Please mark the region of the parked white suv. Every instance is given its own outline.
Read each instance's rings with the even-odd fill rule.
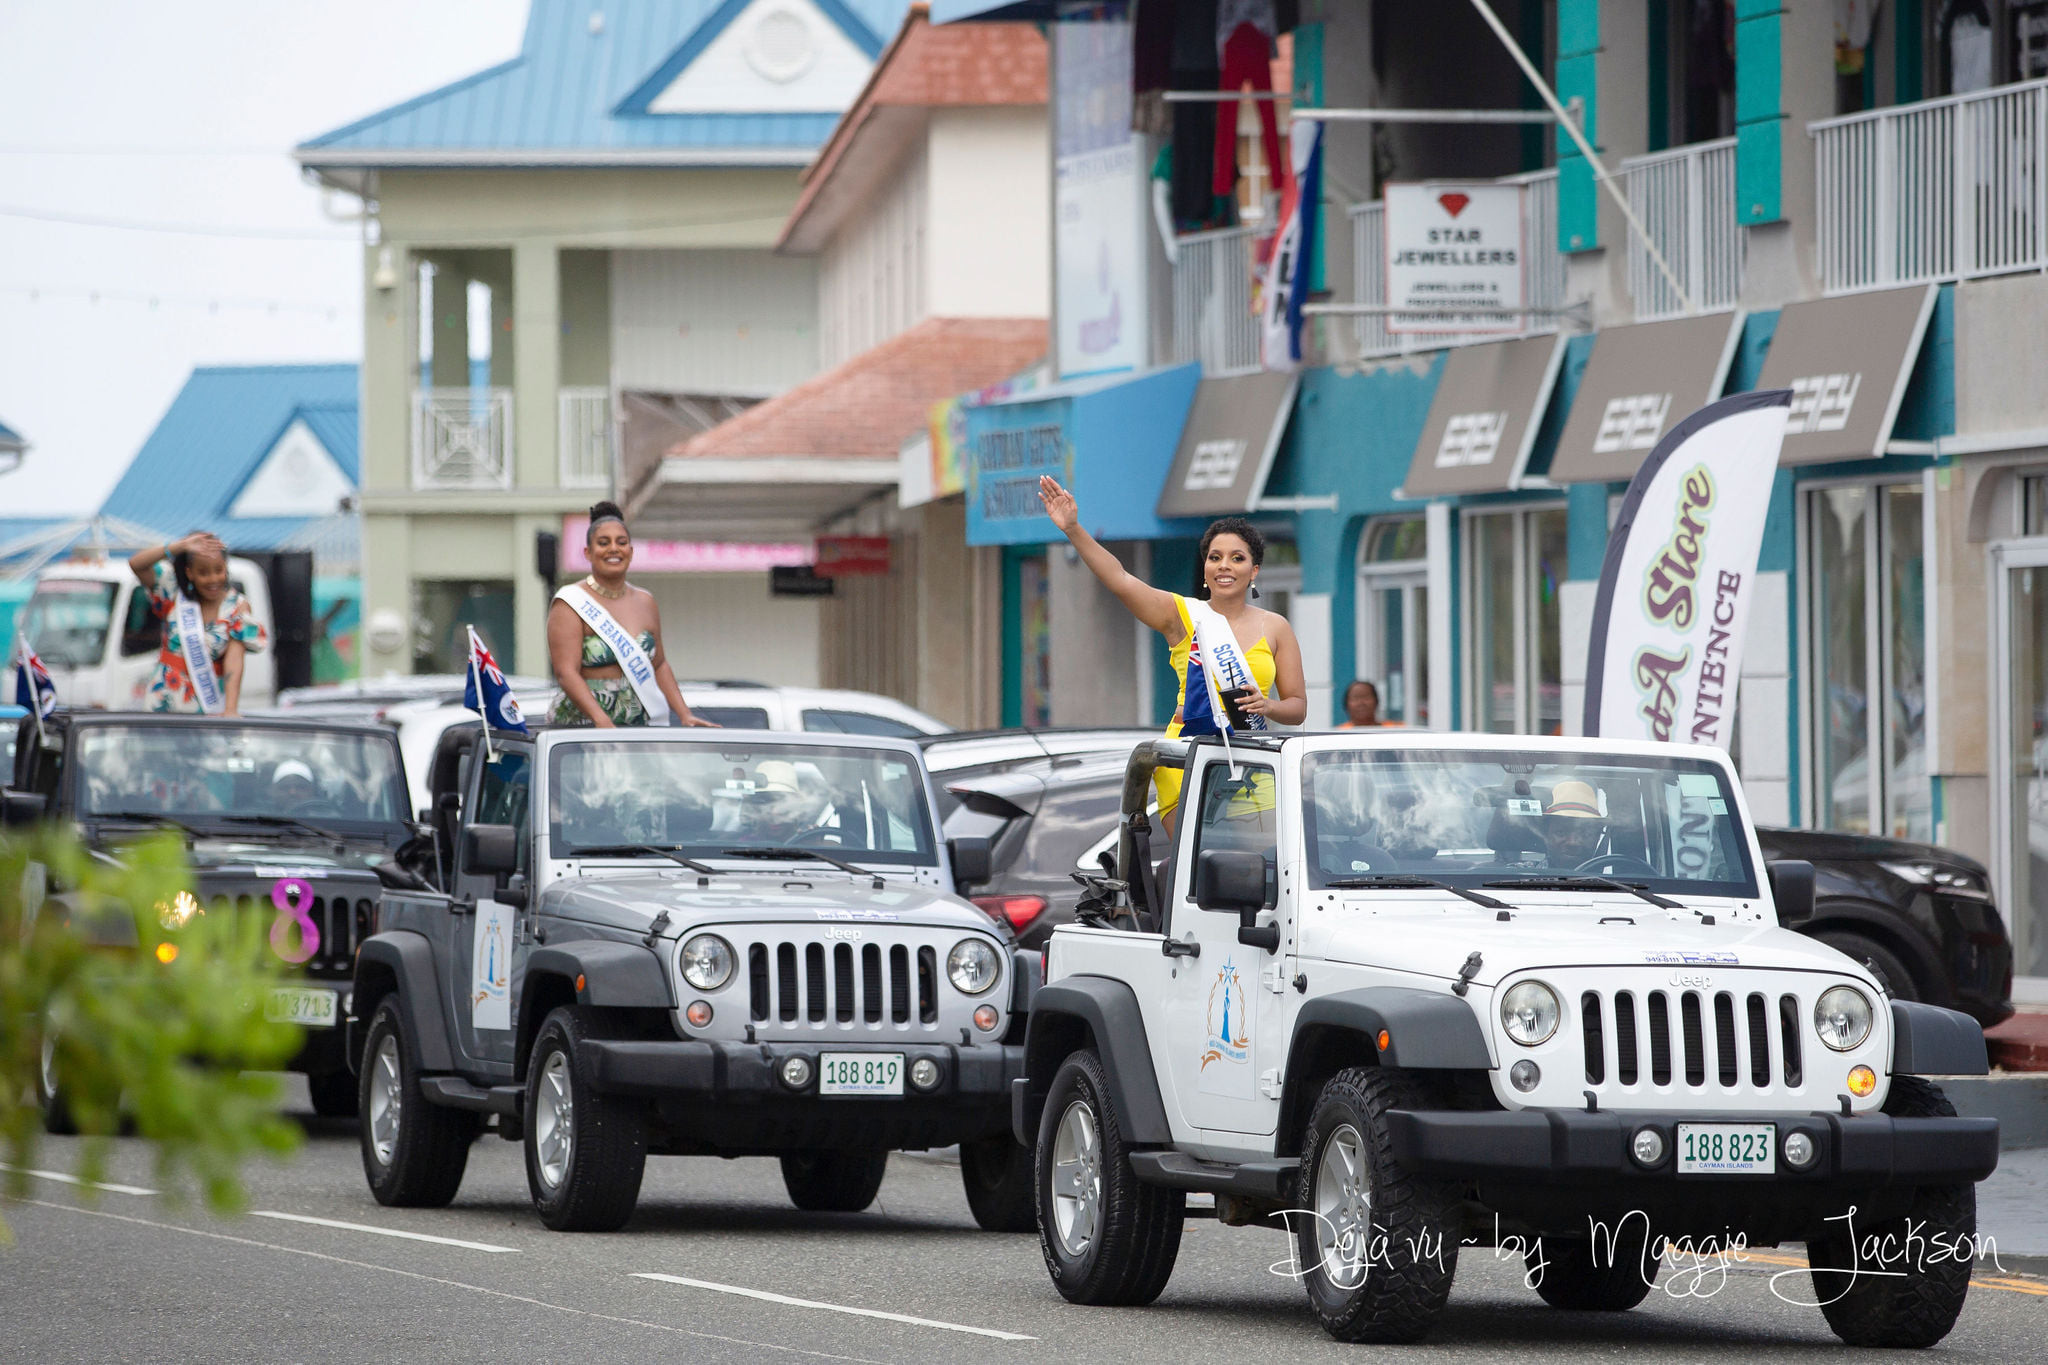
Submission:
[[[1986,1071],[1981,1029],[1961,1013],[1892,1000],[1856,962],[1784,927],[1812,911],[1810,864],[1764,865],[1736,776],[1719,750],[1640,743],[1393,732],[1140,745],[1125,779],[1117,878],[1099,879],[1076,924],[1054,931],[1012,1105],[1018,1139],[1035,1141],[1042,1253],[1057,1288],[1076,1303],[1145,1304],[1164,1288],[1176,1255],[1187,1191],[1213,1192],[1223,1222],[1287,1225],[1315,1316],[1333,1337],[1360,1342],[1416,1340],[1445,1309],[1461,1244],[1522,1248],[1540,1295],[1559,1308],[1624,1310],[1648,1295],[1665,1247],[1806,1244],[1821,1311],[1851,1344],[1931,1345],[1960,1312],[1974,1261],[1975,1185],[1997,1165],[1997,1122],[1958,1117],[1928,1076]],[[1185,767],[1181,824],[1163,872],[1144,805],[1155,766]]]

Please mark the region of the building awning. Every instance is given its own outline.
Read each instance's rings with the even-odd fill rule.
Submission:
[[[1158,496],[1156,512],[1160,518],[1211,517],[1252,512],[1263,494],[1298,388],[1298,376],[1291,373],[1262,373],[1200,380],[1170,471]]]
[[[1041,508],[1038,492],[1040,475],[1051,474],[1076,494],[1083,525],[1100,540],[1152,539],[1199,532],[1200,523],[1163,520],[1153,510],[1180,441],[1199,382],[1199,366],[1191,364],[1141,375],[1089,380],[966,409],[967,540],[970,545],[1041,544],[1064,539]]]
[[[1781,311],[1756,388],[1793,390],[1791,413],[1780,459],[1783,466],[1880,458],[1884,453],[1934,305],[1937,287],[1926,285],[1886,291],[1854,294],[1790,304]]]
[[[1518,487],[1562,361],[1566,342],[1562,336],[1545,335],[1503,342],[1454,348],[1448,353],[1425,425],[1398,496],[1411,499],[1507,491]]]
[[[1552,484],[1629,481],[1664,432],[1720,395],[1741,331],[1741,313],[1719,313],[1605,329],[1598,333],[1547,476]]]

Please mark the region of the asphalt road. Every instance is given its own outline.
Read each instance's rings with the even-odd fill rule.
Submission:
[[[615,1235],[549,1234],[530,1213],[519,1147],[488,1135],[478,1141],[459,1200],[448,1210],[385,1210],[365,1190],[353,1127],[307,1118],[308,1143],[291,1161],[252,1170],[250,1216],[222,1221],[159,1197],[146,1150],[117,1143],[104,1192],[34,1177],[29,1202],[0,1206],[15,1241],[0,1252],[0,1361],[680,1360],[691,1361],[1235,1361],[1381,1358],[1385,1349],[1334,1344],[1309,1319],[1299,1286],[1269,1268],[1288,1259],[1283,1235],[1191,1219],[1172,1281],[1157,1305],[1138,1310],[1068,1306],[1050,1287],[1034,1237],[980,1233],[967,1213],[955,1165],[942,1156],[895,1156],[876,1207],[860,1215],[803,1214],[788,1206],[775,1162],[653,1158],[636,1218]],[[1399,1350],[1402,1358],[1524,1362],[1626,1353],[1637,1360],[1803,1359],[1838,1346],[1816,1310],[1780,1301],[1810,1296],[1807,1282],[1794,1247],[1692,1275],[1667,1268],[1658,1293],[1625,1315],[1568,1314],[1547,1308],[1520,1280],[1520,1264],[1471,1247],[1461,1257],[1450,1309],[1427,1345]],[[2048,1280],[1984,1271],[1941,1359],[2038,1361],[2048,1320]],[[44,1170],[72,1170],[76,1144],[53,1139],[38,1159]]]

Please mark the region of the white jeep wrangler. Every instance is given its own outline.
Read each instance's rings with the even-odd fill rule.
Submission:
[[[1035,1153],[1041,1249],[1058,1291],[1075,1303],[1143,1304],[1157,1297],[1172,1273],[1189,1191],[1213,1192],[1222,1221],[1287,1226],[1314,1314],[1332,1336],[1353,1341],[1417,1340],[1446,1307],[1460,1245],[1527,1247],[1529,1280],[1558,1308],[1627,1310],[1648,1295],[1667,1246],[1806,1243],[1816,1297],[1836,1335],[1853,1344],[1926,1346],[1943,1338],[1960,1312],[1974,1263],[1975,1185],[1997,1165],[1996,1120],[1961,1118],[1926,1076],[1985,1072],[1983,1035],[1966,1015],[1888,999],[1867,971],[1833,949],[1782,928],[1812,911],[1811,865],[1762,862],[1735,774],[1719,750],[1648,743],[1399,733],[1141,744],[1126,778],[1116,876],[1098,879],[1078,924],[1057,929],[1029,1021],[1024,1076],[1013,1082],[1013,1128]],[[1158,765],[1186,769],[1181,821],[1165,864],[1155,873],[1145,794]]]

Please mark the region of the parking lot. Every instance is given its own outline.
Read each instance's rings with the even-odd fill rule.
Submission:
[[[1357,1359],[1361,1350],[1332,1343],[1308,1317],[1281,1234],[1190,1220],[1172,1283],[1150,1309],[1084,1309],[1065,1304],[1049,1285],[1034,1238],[977,1231],[946,1155],[894,1156],[877,1205],[862,1215],[805,1214],[790,1207],[771,1160],[653,1159],[636,1216],[620,1234],[552,1235],[531,1215],[518,1146],[483,1136],[456,1204],[445,1210],[382,1209],[364,1190],[353,1124],[312,1119],[297,1078],[287,1094],[308,1128],[307,1143],[289,1163],[253,1166],[248,1216],[224,1222],[151,1194],[155,1177],[138,1145],[118,1144],[103,1189],[89,1201],[69,1183],[32,1177],[29,1202],[5,1207],[16,1246],[0,1252],[0,1316],[7,1324],[6,1357],[47,1362],[101,1360],[669,1359],[699,1361]],[[1471,1247],[1462,1255],[1450,1312],[1413,1358],[1523,1361],[1627,1352],[1640,1359],[1801,1359],[1840,1348],[1816,1311],[1779,1300],[1811,1298],[1798,1248],[1752,1252],[1744,1263],[1666,1268],[1657,1294],[1625,1315],[1567,1314],[1547,1308],[1522,1284],[1520,1263]],[[1959,1324],[1937,1353],[1958,1360],[2034,1360],[2048,1312],[2048,1279],[2026,1275],[2026,1260],[1982,1271]],[[53,1138],[39,1160],[51,1172],[75,1168],[75,1142]]]

